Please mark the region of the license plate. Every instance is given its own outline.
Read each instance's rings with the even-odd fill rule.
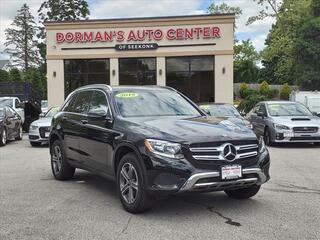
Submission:
[[[292,132],[285,132],[284,135],[284,137],[294,137],[294,133]]]
[[[50,134],[50,132],[45,132],[45,137],[48,138]]]
[[[223,166],[221,169],[221,177],[223,180],[228,179],[232,179],[241,178],[242,176],[242,169],[240,165],[226,165],[228,166]]]

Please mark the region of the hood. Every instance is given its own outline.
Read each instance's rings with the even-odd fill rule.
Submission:
[[[246,126],[247,128],[249,124],[250,126],[250,122],[247,120],[241,117],[226,117],[225,119],[232,122],[237,125],[241,127]]]
[[[274,123],[285,125],[289,127],[302,126],[315,126],[320,127],[320,118],[316,116],[274,116],[276,117],[272,117]]]
[[[52,117],[43,117],[45,118],[41,118],[31,123],[31,125],[38,126],[49,126],[47,127],[51,126],[51,123]]]
[[[146,138],[152,138],[165,140],[189,144],[193,143],[210,142],[237,140],[256,140],[256,137],[252,130],[248,128],[243,128],[243,126],[234,123],[226,118],[221,118],[209,116],[193,117],[179,117],[176,116],[172,117],[150,117],[128,118],[124,119],[126,126],[130,128],[130,130],[139,134],[144,134]]]

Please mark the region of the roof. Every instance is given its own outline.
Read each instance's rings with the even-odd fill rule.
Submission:
[[[4,69],[2,68],[11,61],[8,60],[0,60],[0,69]]]
[[[199,102],[201,103],[197,103],[197,105],[233,105],[228,103],[223,103],[209,102]]]
[[[227,18],[235,18],[235,13],[229,13],[227,14],[210,14],[190,15],[171,16],[167,16],[147,17],[140,17],[124,18],[120,18],[100,19],[91,19],[79,20],[59,21],[45,21],[43,25],[47,25],[53,23],[80,23],[101,22],[117,22],[138,21],[155,20],[178,19],[182,19],[187,18],[185,19],[194,18],[218,17]]]
[[[272,104],[277,103],[275,104],[288,103],[298,103],[296,102],[283,100],[280,100],[276,101],[263,101],[260,103]]]
[[[91,84],[89,85],[83,86],[76,89],[77,90],[82,90],[95,88],[104,89],[108,91],[112,91],[127,90],[149,90],[162,89],[162,90],[166,89],[176,91],[176,90],[170,87],[165,86],[149,85],[130,85],[112,86],[104,84]]]

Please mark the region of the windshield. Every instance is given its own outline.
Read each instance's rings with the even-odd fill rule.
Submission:
[[[267,105],[269,113],[272,116],[311,116],[312,114],[306,107],[300,104],[294,103],[279,103],[275,104],[269,104]]]
[[[8,106],[13,107],[13,100],[11,99],[0,99],[0,106]]]
[[[46,114],[45,117],[52,117],[59,112],[59,107],[55,107],[51,108]]]
[[[206,111],[210,112],[211,117],[212,116],[221,117],[240,117],[240,115],[236,108],[231,105],[230,105],[224,104],[226,105],[200,105],[200,108],[205,110]]]
[[[5,109],[4,108],[0,108],[0,118],[3,118],[5,115]]]
[[[165,89],[151,89],[153,90],[115,91],[114,94],[114,98],[118,109],[123,117],[136,117],[159,116],[182,116],[186,115],[197,116],[201,116],[200,112],[178,93]]]

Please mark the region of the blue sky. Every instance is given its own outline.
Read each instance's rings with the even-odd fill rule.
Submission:
[[[270,18],[260,22],[257,22],[249,26],[244,25],[249,17],[258,13],[260,9],[253,0],[88,0],[90,11],[90,18],[94,19],[105,18],[141,17],[179,15],[202,14],[207,13],[207,8],[211,2],[218,4],[224,2],[231,6],[235,6],[240,7],[243,11],[242,16],[236,20],[237,29],[236,34],[237,39],[242,40],[251,39],[256,49],[260,51],[264,48],[264,41],[269,30],[274,20]],[[18,10],[24,2],[30,6],[31,11],[37,20],[37,11],[44,0],[0,0],[0,59],[7,59],[10,57],[3,53],[5,38],[4,30],[10,26]]]

